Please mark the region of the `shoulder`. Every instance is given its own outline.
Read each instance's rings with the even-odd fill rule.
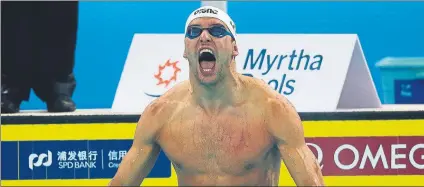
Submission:
[[[250,93],[254,98],[253,99],[257,101],[261,101],[268,106],[272,107],[274,109],[284,108],[286,105],[291,106],[291,105],[287,98],[282,95],[273,89],[267,84],[263,80],[259,79],[253,77],[243,76],[242,80],[248,89]]]
[[[263,81],[259,79],[246,76],[242,78],[246,84],[248,89],[251,96],[251,100],[258,105],[263,105],[266,117],[270,125],[278,121],[280,126],[284,124],[282,123],[294,120],[296,121],[300,119],[296,110],[292,103],[283,95],[282,95],[273,89],[267,84]],[[292,124],[291,122],[287,124]]]
[[[184,81],[176,85],[163,94],[163,95],[156,99],[151,102],[146,108],[144,112],[146,114],[149,116],[153,117],[155,120],[166,119],[166,117],[172,114],[172,112],[176,110],[176,109],[187,101],[189,94],[190,90],[190,86],[188,82]]]
[[[142,140],[143,139],[151,141],[156,137],[169,118],[171,116],[182,106],[188,94],[187,93],[182,94],[185,87],[186,87],[183,82],[172,88],[164,94],[158,98],[152,101],[144,110],[140,118],[138,123],[136,132],[136,136],[143,136]]]
[[[267,130],[274,139],[280,144],[288,144],[293,145],[302,142],[302,136],[303,130],[300,118],[294,106],[290,103],[288,99],[273,89],[267,84],[262,80],[250,77],[243,77],[242,81],[247,89],[249,94],[249,99],[254,106],[258,110],[263,111],[264,116],[264,125]]]

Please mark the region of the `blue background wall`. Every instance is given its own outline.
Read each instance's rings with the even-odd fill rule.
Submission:
[[[378,91],[381,98],[381,82],[379,72],[375,65],[377,61],[387,56],[405,57],[424,56],[424,2],[228,2],[228,11],[236,23],[239,33],[355,33],[359,35],[363,49]],[[79,27],[76,54],[76,61],[75,72],[78,83],[74,98],[78,108],[108,108],[112,106],[114,96],[130,45],[134,33],[182,33],[187,16],[196,8],[200,6],[201,2],[80,2],[79,9]],[[32,92],[30,102],[24,102],[21,109],[45,109],[45,106]]]

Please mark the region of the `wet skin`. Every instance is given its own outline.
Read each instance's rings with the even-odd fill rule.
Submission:
[[[238,53],[236,44],[229,35],[222,38],[214,38],[205,31],[196,39],[185,39],[185,49],[184,56],[189,61],[190,69],[189,80],[176,85],[162,96],[154,101],[146,108],[141,116],[136,129],[133,145],[123,160],[116,174],[109,185],[113,186],[140,185],[152,168],[161,149],[172,162],[178,178],[178,184],[183,186],[216,185],[232,186],[236,185],[259,186],[277,186],[279,182],[279,173],[282,159],[297,185],[306,186],[324,186],[321,172],[315,157],[306,145],[300,118],[292,105],[281,95],[273,90],[261,80],[244,76],[236,72],[234,58]],[[207,48],[214,52],[215,59],[207,62],[213,64],[213,72],[202,73],[199,50]],[[193,21],[191,25],[197,25],[201,27],[208,27],[215,24],[223,24],[220,20],[212,18],[201,18]]]

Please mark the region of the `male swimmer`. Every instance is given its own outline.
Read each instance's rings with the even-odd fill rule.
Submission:
[[[298,186],[324,186],[323,178],[318,164],[314,155],[306,145],[301,120],[294,108],[284,97],[272,89],[263,81],[237,73],[235,58],[238,54],[236,31],[235,24],[227,14],[221,10],[214,7],[204,6],[192,12],[186,23],[185,42],[185,50],[183,56],[189,61],[189,80],[176,85],[162,96],[151,103],[145,110],[141,116],[137,126],[132,146],[123,160],[116,174],[109,184],[111,186],[139,186],[151,170],[161,150],[165,153],[172,163],[178,178],[178,184],[182,186],[222,185],[227,186],[241,185],[252,186],[278,186],[281,158]]]

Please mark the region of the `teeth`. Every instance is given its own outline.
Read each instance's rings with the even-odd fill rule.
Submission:
[[[212,70],[213,69],[202,69],[206,72],[208,72]]]
[[[200,51],[200,55],[201,54],[205,52],[208,52],[212,54],[214,54],[212,50],[208,49],[203,49]]]

